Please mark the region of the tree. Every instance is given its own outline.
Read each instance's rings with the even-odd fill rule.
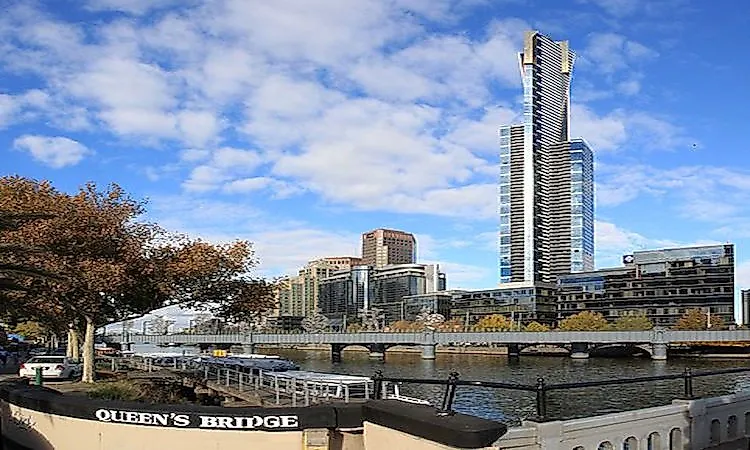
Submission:
[[[445,332],[459,332],[464,330],[464,322],[460,320],[456,319],[453,319],[443,322],[437,326],[437,330]]]
[[[535,321],[532,321],[524,327],[524,331],[531,332],[545,332],[550,331],[550,328],[547,326]]]
[[[218,308],[208,303],[201,308],[210,307],[217,316],[235,325],[239,324],[248,329],[258,328],[263,322],[263,318],[271,312],[276,306],[276,287],[274,282],[262,279],[255,279],[244,275],[237,278],[218,283],[212,287],[204,288],[204,294],[213,290],[217,290],[208,294],[218,302]]]
[[[504,316],[499,314],[494,314],[492,315],[484,316],[478,321],[475,327],[480,330],[491,331],[510,331],[512,327],[511,321]]]
[[[628,314],[618,317],[612,326],[612,329],[620,331],[644,331],[653,329],[653,324],[649,318],[644,314],[640,313]]]
[[[420,312],[417,316],[415,321],[420,324],[425,328],[429,330],[433,330],[446,320],[443,315],[435,313],[428,307],[423,307]]]
[[[560,323],[559,328],[562,331],[603,331],[608,329],[609,325],[606,319],[601,314],[588,311],[584,311],[566,318]]]
[[[346,331],[349,332],[358,332],[365,331],[364,327],[361,324],[357,323],[351,323],[347,325]]]
[[[59,275],[58,279],[25,279],[24,294],[13,299],[16,309],[25,309],[39,322],[60,328],[69,326],[85,330],[82,381],[93,382],[94,330],[99,326],[140,316],[165,306],[176,304],[196,305],[202,303],[224,304],[227,298],[235,300],[245,287],[238,288],[237,277],[248,273],[256,263],[250,243],[241,241],[220,246],[169,234],[155,225],[137,221],[144,210],[144,204],[132,199],[116,184],[101,192],[90,182],[73,195],[57,192],[47,183],[16,177],[0,178],[0,208],[23,213],[45,213],[47,218],[30,222],[5,235],[14,244],[41,248],[46,251],[29,255],[29,261],[35,266]]]
[[[39,340],[45,338],[47,334],[47,330],[44,329],[38,322],[30,321],[26,321],[17,324],[13,329],[13,333],[18,334],[22,336],[27,340]]]
[[[424,329],[424,323],[413,322],[404,320],[400,320],[390,324],[389,328],[394,331],[411,332],[420,331]]]
[[[385,316],[382,310],[378,308],[361,309],[358,313],[358,317],[360,318],[362,327],[362,331],[380,331]]]
[[[328,330],[330,323],[328,318],[320,313],[320,311],[316,309],[313,314],[306,317],[302,320],[302,327],[305,332],[312,333],[319,333]]]
[[[699,309],[688,309],[677,322],[673,328],[676,330],[705,330],[709,329],[709,317],[706,313]],[[724,329],[724,323],[720,316],[712,315],[710,318],[710,329]]]

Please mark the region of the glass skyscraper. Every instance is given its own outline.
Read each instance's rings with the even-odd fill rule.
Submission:
[[[570,81],[576,55],[568,48],[568,41],[555,41],[535,31],[526,32],[523,52],[519,53],[519,62],[524,89],[523,124],[500,127],[499,133],[500,159],[500,175],[498,193],[500,227],[498,243],[500,283],[554,283],[558,275],[594,269],[594,222],[593,155],[586,142],[580,139],[570,140]]]

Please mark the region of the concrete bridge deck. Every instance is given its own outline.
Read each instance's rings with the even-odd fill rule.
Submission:
[[[400,332],[308,333],[283,334],[277,333],[197,334],[143,335],[105,335],[105,341],[127,344],[169,344],[244,345],[251,352],[255,344],[278,345],[311,344],[331,344],[334,359],[340,356],[341,350],[350,345],[360,345],[370,348],[371,352],[382,353],[390,346],[401,345],[421,346],[423,359],[435,359],[435,345],[447,345],[459,343],[492,344],[508,345],[510,357],[517,356],[523,347],[542,345],[569,346],[573,357],[587,357],[589,348],[606,345],[626,345],[637,346],[648,352],[655,359],[666,359],[668,345],[682,343],[750,341],[750,330],[702,331],[682,331],[656,329],[647,331],[560,331],[538,332]]]

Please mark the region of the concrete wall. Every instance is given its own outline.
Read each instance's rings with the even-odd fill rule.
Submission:
[[[512,428],[495,444],[501,449],[526,450],[614,450],[626,448],[625,443],[630,450],[643,449],[666,450],[747,449],[750,436],[750,390],[725,396],[693,400],[677,400],[670,405],[578,419],[540,423],[524,422],[521,427]]]
[[[371,401],[360,405],[320,405],[296,408],[236,408],[202,407],[194,405],[157,405],[104,401],[63,395],[49,389],[14,383],[0,383],[0,430],[5,450],[163,450],[167,449],[194,450],[288,450],[369,450],[483,448],[495,441],[506,429],[503,424],[460,414],[444,417],[436,415],[434,408],[386,400]],[[377,422],[397,424],[389,427]]]
[[[158,427],[102,422],[49,414],[13,405],[3,401],[0,405],[2,409],[2,430],[3,438],[22,446],[35,450],[136,450],[159,449],[201,450],[210,449],[223,450],[249,448],[257,450],[303,449],[303,431],[274,432],[162,428]]]

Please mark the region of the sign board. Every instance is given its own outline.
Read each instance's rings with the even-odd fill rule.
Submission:
[[[227,350],[214,350],[213,352],[213,356],[216,357],[226,357],[227,355]]]
[[[220,416],[189,413],[128,411],[109,409],[97,409],[94,414],[97,420],[104,422],[184,428],[219,429],[254,430],[254,429],[269,430],[297,429],[300,425],[298,415],[263,415],[241,416]]]

